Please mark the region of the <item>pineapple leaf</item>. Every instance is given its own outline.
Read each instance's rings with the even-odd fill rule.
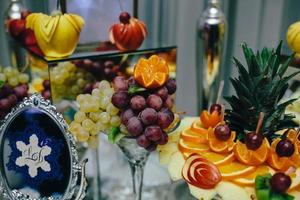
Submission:
[[[278,75],[281,77],[283,77],[283,76],[285,73],[290,64],[294,57],[294,54],[288,58],[281,66],[278,71]],[[273,71],[273,75],[275,73],[277,73]]]
[[[276,49],[276,55],[281,55],[282,41],[282,39]]]

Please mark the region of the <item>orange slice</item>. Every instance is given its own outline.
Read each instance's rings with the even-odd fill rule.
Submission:
[[[300,191],[299,188],[300,190],[300,168],[299,168],[293,173],[288,175],[291,177],[292,181],[292,183],[288,191],[290,192],[291,191],[296,191],[296,190]]]
[[[272,168],[266,165],[259,165],[254,172],[244,177],[238,178],[231,181],[241,186],[248,186],[253,187],[255,183],[255,179],[257,175],[263,175],[269,173],[274,174],[275,172]]]
[[[221,122],[221,116],[217,111],[213,111],[213,113],[209,113],[209,112],[205,110],[206,111],[202,111],[200,115],[200,119],[202,124],[204,128],[210,128],[208,127],[214,128],[217,124]]]
[[[244,177],[252,173],[256,170],[256,166],[250,166],[237,162],[234,161],[226,165],[220,166],[218,166],[219,169],[221,173],[223,180],[232,180],[238,178]]]
[[[300,156],[296,147],[294,153],[292,156],[288,157],[279,157],[276,152],[276,147],[278,143],[281,139],[279,137],[272,142],[271,147],[270,154],[267,161],[269,165],[278,170],[283,171],[287,170],[290,166],[299,167],[300,160]],[[291,134],[290,137],[288,138],[291,138]]]
[[[230,138],[226,141],[222,141],[217,138],[216,137],[214,133],[214,129],[210,128],[209,127],[208,134],[208,143],[211,150],[218,153],[227,153],[232,151],[235,144],[234,142],[236,135],[237,134],[233,131],[232,130]]]
[[[206,143],[207,141],[207,134],[201,134],[192,130],[193,129],[188,128],[186,129],[184,129],[181,134],[181,138],[186,141],[197,143]]]
[[[209,148],[207,144],[203,143],[197,143],[187,142],[182,139],[180,139],[178,145],[178,149],[183,153],[194,153],[201,154],[201,152],[208,151],[209,151]]]
[[[134,73],[134,79],[141,85],[146,88],[157,88],[163,85],[167,80],[169,76],[169,68],[166,62],[163,58],[157,56],[157,55],[153,55],[148,59],[143,58],[139,59],[139,60],[135,66]]]
[[[234,152],[237,159],[242,163],[249,165],[259,165],[263,163],[267,160],[269,152],[270,146],[268,140],[265,138],[263,141],[262,145],[256,150],[249,150],[245,144],[239,141],[238,140],[236,144],[234,147]]]
[[[200,120],[198,121],[193,122],[192,127],[191,125],[191,130],[192,130],[200,134],[207,134],[208,132],[209,131],[205,128],[203,128],[203,126]]]

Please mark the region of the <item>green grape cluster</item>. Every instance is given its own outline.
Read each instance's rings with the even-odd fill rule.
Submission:
[[[10,86],[15,87],[19,85],[20,84],[25,84],[29,82],[29,78],[28,74],[19,72],[18,69],[10,67],[6,67],[4,68],[0,67],[0,81],[5,82],[3,83],[7,82]]]
[[[77,96],[76,101],[79,105],[79,111],[76,112],[74,116],[74,121],[71,122],[69,130],[76,137],[79,142],[87,142],[90,147],[94,148],[98,146],[98,135],[100,132],[104,132],[108,131],[111,127],[119,127],[121,124],[121,120],[119,116],[119,109],[114,106],[111,102],[112,95],[114,94],[114,90],[108,81],[102,80],[95,89],[93,89],[91,94],[81,94]]]
[[[52,94],[54,99],[58,99],[63,98],[71,99],[75,98],[78,94],[83,93],[84,87],[89,83],[94,81],[94,79],[92,75],[82,69],[77,68],[73,63],[69,62],[62,62],[57,65],[57,66],[50,69],[51,83],[52,90],[53,94]]]

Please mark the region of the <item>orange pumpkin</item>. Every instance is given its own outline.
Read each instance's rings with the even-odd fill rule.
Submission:
[[[118,49],[122,51],[128,50],[132,50],[136,49],[140,47],[144,39],[147,35],[147,29],[145,24],[141,21],[137,19],[132,17],[126,12],[122,12],[119,17],[120,23],[114,24],[110,27],[109,33],[110,41],[114,44],[115,44]]]

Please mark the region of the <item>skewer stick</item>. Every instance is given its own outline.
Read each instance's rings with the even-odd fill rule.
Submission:
[[[258,121],[256,129],[256,133],[259,133],[263,122],[264,117],[264,113],[262,112],[260,112]]]
[[[223,105],[221,105],[221,122],[224,121],[225,111],[225,106]]]
[[[300,127],[299,127],[296,132],[296,135],[300,134]]]
[[[224,81],[223,79],[220,83],[218,90],[218,96],[217,94],[216,104],[218,104],[221,98],[222,93],[223,91],[224,85]]]
[[[290,168],[289,167],[285,173],[287,175],[293,174],[296,170],[296,168],[292,166]]]

